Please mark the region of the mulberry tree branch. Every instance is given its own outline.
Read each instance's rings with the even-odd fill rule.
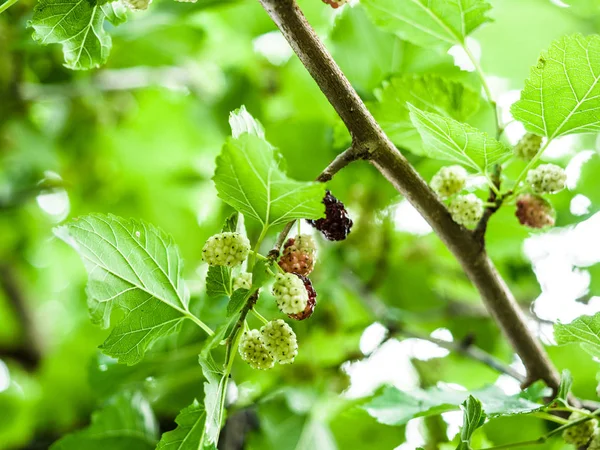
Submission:
[[[455,256],[474,285],[478,290],[484,303],[522,360],[527,370],[527,384],[540,379],[556,390],[559,384],[559,376],[538,340],[528,328],[526,321],[513,296],[486,253],[481,240],[476,238],[473,233],[454,222],[445,207],[406,159],[396,148],[382,130],[316,34],[294,0],[259,0],[265,10],[285,37],[301,61],[343,121],[351,134],[354,149],[364,155],[381,173],[421,214],[448,248]]]

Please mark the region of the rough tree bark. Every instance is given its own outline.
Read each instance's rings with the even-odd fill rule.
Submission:
[[[513,296],[486,253],[482,240],[468,230],[454,222],[445,207],[406,159],[396,148],[382,130],[305,18],[294,0],[258,0],[285,37],[299,58],[344,122],[352,137],[354,150],[360,153],[362,159],[368,159],[382,174],[420,213],[455,256],[474,285],[478,290],[485,305],[499,325],[526,367],[528,376],[525,385],[540,379],[556,390],[559,384],[559,377],[542,346],[527,326],[525,319]]]

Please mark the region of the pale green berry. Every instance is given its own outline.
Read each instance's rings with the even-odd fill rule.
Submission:
[[[571,427],[564,430],[562,435],[565,442],[573,445],[577,448],[586,445],[592,438],[597,429],[597,423],[596,419],[591,419]],[[577,420],[585,417],[582,413],[574,412],[569,416],[569,421]]]
[[[146,10],[148,7],[152,2],[152,0],[124,0],[123,2],[130,10],[135,11]]]
[[[241,358],[253,368],[263,370],[272,368],[274,365],[274,359],[263,341],[261,333],[258,329],[245,331],[242,335],[238,349]]]
[[[252,283],[252,273],[247,272],[243,272],[233,280],[233,290],[242,289],[250,290]]]
[[[261,334],[264,342],[267,348],[276,361],[282,364],[291,364],[298,352],[298,346],[296,336],[294,332],[290,326],[282,320],[279,319],[269,322],[261,328]]]
[[[476,225],[483,215],[484,210],[483,203],[476,195],[471,193],[471,194],[458,196],[451,201],[448,208],[454,220],[460,224],[469,227]]]
[[[587,450],[600,450],[600,429],[596,428],[589,444]]]
[[[515,156],[521,159],[528,161],[532,160],[536,155],[540,149],[542,141],[542,137],[531,133],[526,133],[522,138],[515,146],[514,149]]]
[[[247,238],[239,233],[231,232],[226,232],[214,235],[208,239],[203,248],[202,259],[212,266],[236,266],[242,263],[248,256],[250,249],[250,244]]]
[[[555,193],[564,189],[567,177],[565,170],[557,165],[551,164],[543,164],[527,173],[527,183],[530,184],[534,192],[539,193]]]
[[[308,300],[308,293],[302,280],[297,276],[291,273],[287,273],[285,274],[277,274],[275,282],[273,286],[272,292],[276,299],[279,309],[286,314],[297,314],[305,310]]]
[[[462,166],[456,165],[441,168],[432,178],[430,185],[436,194],[443,199],[447,198],[459,192],[464,188],[468,175],[466,170]]]

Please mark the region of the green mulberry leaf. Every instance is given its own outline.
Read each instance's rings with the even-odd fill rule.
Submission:
[[[117,324],[101,347],[104,353],[117,359],[122,363],[134,364],[140,361],[149,347],[158,339],[176,332],[185,318],[197,319],[188,311],[189,293],[182,278],[182,262],[178,249],[170,236],[153,226],[142,221],[128,220],[111,215],[106,216],[94,214],[82,217],[55,229],[55,234],[74,248],[80,255],[88,272],[88,305],[93,321],[108,327],[113,306],[122,309],[125,314],[121,321]]]
[[[98,67],[106,62],[112,45],[111,39],[104,29],[104,23],[106,19],[115,26],[126,21],[125,7],[119,2],[107,3],[98,0],[40,0],[34,9],[33,16],[28,25],[34,29],[33,38],[43,45],[57,43],[62,44],[66,67],[76,70],[84,70]]]
[[[364,0],[360,3],[365,7],[377,25],[396,34],[403,39],[420,46],[434,48],[442,51],[446,51],[455,45],[463,44],[467,36],[484,23],[490,21],[486,14],[492,8],[487,2],[480,0]]]
[[[84,429],[65,436],[51,446],[51,450],[104,450],[108,449],[115,450],[155,450],[158,434],[158,425],[148,401],[139,393],[131,393],[125,392],[110,400],[104,408],[92,415],[92,422],[90,426]]]
[[[533,133],[553,139],[564,135],[600,131],[600,35],[584,36],[577,34],[564,37],[552,43],[548,51],[541,55],[536,65],[531,68],[530,76],[526,82],[520,98],[511,108],[513,116],[524,124],[526,129]]]

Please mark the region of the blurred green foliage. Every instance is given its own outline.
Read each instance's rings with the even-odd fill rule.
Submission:
[[[212,179],[217,155],[229,133],[228,113],[243,104],[265,125],[267,139],[282,151],[290,177],[309,182],[343,149],[347,136],[333,110],[256,1],[201,1],[191,4],[159,0],[117,28],[107,27],[113,46],[108,62],[98,70],[75,72],[65,68],[60,46],[38,47],[25,23],[32,17],[33,1],[23,0],[0,16],[0,449],[44,449],[68,432],[88,428],[92,411],[113,406],[124,392],[137,392],[135,409],[150,405],[161,432],[173,430],[177,413],[203,395],[204,377],[197,358],[204,335],[186,322],[180,334],[163,339],[138,366],[122,366],[96,350],[109,333],[90,324],[86,306],[86,274],[76,254],[51,234],[54,226],[66,219],[97,211],[145,220],[172,234],[186,263],[183,274],[191,289],[190,308],[212,326],[221,322],[227,301],[205,295],[201,248],[208,237],[217,232],[233,210],[218,199]],[[469,340],[507,364],[514,363],[514,354],[453,257],[434,234],[407,232],[414,219],[394,189],[368,164],[356,163],[336,176],[328,187],[346,204],[356,223],[351,235],[343,244],[319,241],[319,263],[311,279],[319,293],[319,305],[310,321],[293,324],[301,347],[296,363],[261,373],[236,363],[233,374],[239,398],[229,412],[228,428],[242,434],[248,449],[393,449],[406,441],[405,428],[382,425],[342,395],[351,384],[365,385],[365,396],[380,386],[372,372],[368,381],[348,377],[353,368],[376,358],[361,350],[361,335],[374,321],[397,321],[424,335],[446,328],[457,342]],[[427,51],[374,26],[360,4],[335,12],[317,0],[300,0],[300,6],[363,99],[374,103],[384,80],[405,75],[432,74],[461,82],[477,93],[482,88],[473,74],[456,68],[450,55]],[[541,50],[563,34],[600,32],[600,14],[594,1],[572,0],[568,9],[546,0],[493,0],[489,23],[472,33],[481,50],[481,63],[497,92],[520,89]],[[519,225],[510,204],[492,218],[486,239],[490,253],[526,313],[542,290],[522,246],[531,233]],[[401,387],[429,387],[442,380],[474,390],[499,379],[495,371],[463,356],[452,354],[414,363],[416,375],[399,378],[392,360],[379,365]],[[593,150],[574,188],[555,196],[558,226],[571,226],[599,211],[597,147],[593,136],[573,140],[557,160],[564,163],[580,150]],[[511,441],[537,438],[552,426],[536,417],[507,417],[489,422],[475,432],[474,442],[499,445]],[[574,376],[574,394],[594,398],[597,367],[578,346],[548,348],[556,367],[570,369]],[[422,425],[434,448],[445,448],[447,423],[424,421]],[[443,164],[414,154],[406,155],[427,181]],[[468,121],[484,130],[490,128],[491,112],[484,104]],[[585,195],[592,203],[583,215],[570,212],[574,196]],[[591,266],[589,297],[600,294],[598,266]],[[374,299],[385,303],[385,317],[374,314],[369,302]],[[262,301],[261,312],[269,317],[276,313],[274,302]],[[278,230],[272,229],[262,250],[268,251]],[[561,449],[563,444],[552,440],[538,448]],[[248,222],[248,232],[254,240],[261,230]],[[516,161],[506,171],[517,174],[524,166]],[[227,427],[222,438],[235,449]]]

